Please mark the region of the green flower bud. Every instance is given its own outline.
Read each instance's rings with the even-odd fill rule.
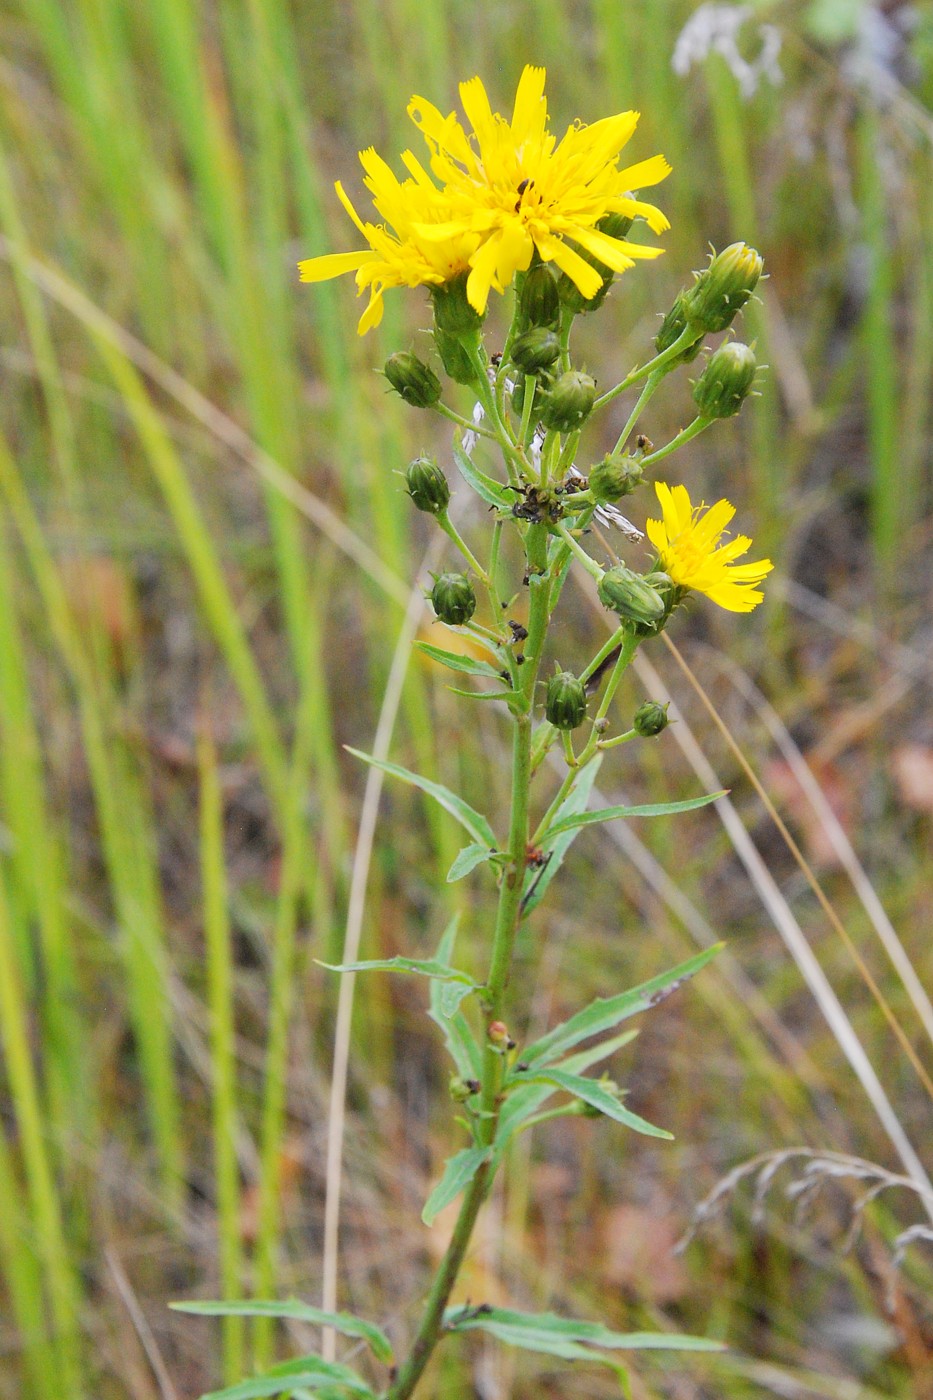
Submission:
[[[747,303],[759,280],[763,269],[763,260],[758,252],[743,242],[737,242],[713,257],[708,267],[698,275],[696,282],[684,295],[684,311],[688,322],[701,327],[706,332],[715,333],[725,330],[731,323],[738,311]]]
[[[685,291],[680,291],[671,309],[665,317],[654,341],[655,347],[659,354],[670,348],[680,337],[686,329],[687,321],[684,307]],[[696,342],[683,352],[674,363],[688,363],[695,359],[702,346],[703,337],[699,332]]]
[[[476,311],[468,301],[466,289],[469,272],[462,272],[447,282],[431,288],[431,299],[433,304],[435,327],[454,336],[479,329],[482,325],[485,317]]]
[[[640,463],[632,457],[621,454],[610,454],[590,468],[588,479],[588,488],[594,499],[601,504],[615,501],[633,492],[641,482],[644,474],[644,469]]]
[[[633,721],[633,728],[640,737],[654,737],[660,734],[669,724],[668,711],[669,702],[662,704],[651,701],[646,701],[636,710]]]
[[[439,515],[446,510],[450,500],[450,489],[444,474],[434,458],[423,456],[412,461],[406,471],[406,482],[409,494],[417,509],[435,515]]]
[[[451,379],[460,384],[472,384],[475,378],[475,370],[469,354],[461,339],[454,335],[440,329],[435,329],[434,336],[435,344],[445,371]]]
[[[438,619],[450,625],[462,625],[472,617],[476,607],[476,596],[469,580],[464,574],[446,573],[436,577],[431,594],[431,601]]]
[[[549,265],[541,263],[530,268],[524,279],[520,293],[519,306],[521,323],[526,327],[539,327],[556,330],[560,321],[560,300],[557,275]]]
[[[385,363],[384,372],[391,385],[409,405],[426,408],[436,403],[441,396],[441,383],[430,367],[411,352],[395,352]]]
[[[479,1092],[481,1086],[478,1080],[472,1079],[465,1079],[453,1073],[449,1080],[449,1091],[452,1101],[461,1103],[465,1102]]]
[[[724,418],[738,414],[744,400],[753,387],[757,365],[754,353],[748,346],[738,342],[730,342],[721,346],[708,360],[702,374],[694,385],[693,396],[700,415],[707,419]]]
[[[560,343],[556,333],[544,327],[533,327],[517,338],[512,345],[510,355],[512,362],[526,374],[533,374],[552,365],[560,356]]]
[[[664,596],[643,576],[635,573],[621,564],[605,572],[598,586],[598,596],[605,607],[636,623],[651,625],[660,622],[667,611]]]
[[[550,388],[544,399],[541,418],[545,427],[563,433],[574,431],[579,428],[591,412],[596,396],[596,383],[591,377],[579,371],[571,370],[561,375]]]
[[[587,698],[583,683],[570,672],[559,672],[552,677],[547,686],[546,701],[546,719],[559,730],[572,730],[578,727],[585,719]]]

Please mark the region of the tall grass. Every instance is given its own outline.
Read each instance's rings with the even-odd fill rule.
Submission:
[[[0,1397],[136,1396],[131,1317],[105,1287],[104,1244],[119,1255],[181,1394],[195,1394],[283,1344],[276,1333],[228,1322],[218,1346],[163,1307],[181,1292],[318,1293],[327,1101],[337,989],[315,963],[340,956],[363,779],[340,746],[371,744],[421,538],[395,470],[447,435],[399,414],[373,371],[391,349],[420,345],[418,296],[394,298],[378,335],[359,341],[351,284],[299,289],[294,261],[353,241],[331,189],[337,175],[358,193],[354,150],[373,141],[389,154],[410,140],[404,105],[415,90],[447,109],[474,70],[505,101],[524,62],[546,62],[556,123],[634,106],[643,112],[634,159],[664,149],[676,170],[658,197],[673,219],[664,260],[623,280],[605,319],[619,342],[587,345],[596,373],[647,353],[655,321],[711,241],[758,239],[773,277],[745,327],[772,368],[763,397],[713,461],[697,449],[691,466],[711,490],[727,487],[783,566],[857,610],[883,585],[888,633],[916,626],[917,550],[929,533],[933,271],[929,75],[879,105],[800,10],[783,11],[785,86],[744,98],[727,63],[715,54],[682,78],[669,59],[691,4],[372,4],[306,9],[268,0],[199,7],[186,0],[15,0],[0,18],[0,511],[0,1294]],[[722,1247],[701,1240],[669,1300],[611,1255],[614,1205],[683,1218],[719,1170],[764,1147],[798,1141],[885,1158],[889,1148],[739,876],[729,841],[704,820],[624,849],[582,847],[546,927],[549,951],[535,1003],[543,1022],[583,990],[647,976],[710,927],[733,936],[733,954],[632,1058],[632,1091],[664,1099],[663,1120],[701,1148],[607,1163],[587,1159],[571,1128],[524,1141],[529,1180],[501,1205],[504,1234],[472,1263],[475,1295],[560,1292],[560,1301],[614,1289],[620,1315],[723,1331],[741,1352],[709,1382],[730,1397],[760,1392],[758,1361],[834,1396],[832,1374],[905,1398],[919,1383],[915,1352],[814,1343],[804,1318],[886,1311],[882,1293],[856,1255],[820,1280],[793,1229],[778,1248],[735,1219]],[[357,1023],[373,1053],[351,1056],[341,1292],[395,1324],[423,1275],[415,1220],[434,1154],[432,1105],[444,1086],[437,1048],[409,991],[376,977],[358,988]],[[429,948],[456,907],[468,930],[489,912],[475,887],[442,882],[458,845],[447,817],[414,795],[386,789],[361,928],[365,947],[382,954]],[[855,659],[826,630],[798,621],[770,635],[765,676],[775,705],[808,742],[838,716],[834,673],[851,700],[887,664],[882,636]],[[736,803],[808,932],[911,1139],[920,1142],[927,1104],[892,1051],[889,1032],[740,790]],[[414,663],[403,688],[392,754],[441,780],[455,765],[478,800],[497,780],[498,726],[483,713],[484,758],[465,761],[455,711],[431,670]],[[917,873],[898,890],[902,938],[922,981],[933,973],[919,930],[928,907],[922,833],[876,801],[877,839],[849,832],[886,898],[885,859]],[[653,797],[691,780],[669,745],[631,779]],[[866,935],[860,947],[926,1065],[912,1010]],[[471,1358],[451,1356],[439,1381],[445,1394],[469,1394]],[[849,887],[831,872],[831,898],[861,933]],[[907,1307],[929,1274],[914,1253],[907,1264]],[[873,1242],[896,1234],[897,1220],[884,1214],[870,1224]],[[516,1396],[541,1392],[521,1365],[510,1383]],[[642,1394],[671,1394],[659,1372],[645,1372]],[[709,731],[718,771],[732,782],[730,761]],[[681,423],[652,422],[658,440]]]

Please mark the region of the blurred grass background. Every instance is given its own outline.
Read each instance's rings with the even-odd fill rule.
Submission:
[[[931,985],[930,433],[933,428],[933,18],[928,6],[836,0],[746,6],[733,53],[702,52],[737,9],[645,0],[295,4],[279,1],[7,0],[0,8],[0,824],[0,1397],[185,1400],[297,1335],[275,1339],[168,1313],[175,1296],[318,1294],[335,981],[312,961],[340,956],[363,777],[340,746],[371,747],[411,581],[428,542],[394,474],[419,449],[448,450],[445,425],[402,409],[372,372],[393,348],[418,347],[427,316],[419,294],[392,297],[381,332],[359,342],[351,282],[300,289],[295,261],[355,243],[331,182],[361,193],[355,150],[372,143],[389,156],[410,142],[405,103],[417,91],[448,111],[459,81],[478,71],[501,108],[525,62],[546,63],[553,128],[634,106],[643,112],[631,159],[665,151],[675,170],[657,197],[673,220],[663,260],[629,274],[577,337],[588,366],[607,385],[647,355],[657,319],[711,242],[756,241],[772,276],[741,330],[771,367],[761,399],[680,459],[694,495],[728,494],[779,567],[767,606],[744,624],[696,606],[675,637],[801,843],[899,1027],[900,1043],[707,713],[662,647],[650,656],[683,717],[662,741],[601,777],[615,796],[683,796],[709,780],[688,751],[693,736],[732,797],[745,842],[708,810],[673,823],[585,837],[532,928],[518,975],[537,1027],[595,994],[649,978],[714,934],[728,937],[730,954],[649,1018],[618,1071],[636,1108],[677,1133],[669,1147],[572,1119],[527,1137],[472,1257],[463,1295],[726,1337],[728,1358],[633,1367],[634,1396],[931,1396],[930,1245],[918,1236],[896,1274],[893,1242],[929,1216],[911,1191],[882,1196],[845,1250],[852,1200],[829,1185],[802,1217],[775,1189],[756,1222],[746,1187],[680,1257],[670,1253],[697,1203],[733,1165],[760,1152],[794,1146],[849,1152],[901,1171],[897,1132],[933,1172],[924,998],[893,970],[875,935],[887,909],[918,987]],[[449,1142],[446,1070],[421,987],[373,976],[358,985],[341,1261],[341,1302],[405,1334],[443,1229],[427,1238],[417,1215]],[[489,903],[481,880],[443,884],[458,842],[449,820],[394,786],[385,791],[364,919],[364,954],[423,953],[460,909],[469,953]],[[501,730],[487,707],[465,708],[418,659],[408,667],[390,753],[494,806],[503,796]],[[434,1375],[441,1396],[604,1396],[614,1392],[602,1375],[550,1371],[536,1358],[452,1349]],[[891,1109],[878,1115],[777,930],[796,919],[850,1017],[852,1035]],[[601,619],[568,592],[565,664],[581,663],[601,639]],[[690,415],[683,371],[645,427],[660,442]],[[594,431],[593,455],[615,440],[627,406]],[[860,897],[846,868],[848,840],[865,867]],[[797,765],[802,750],[818,790],[807,800]]]

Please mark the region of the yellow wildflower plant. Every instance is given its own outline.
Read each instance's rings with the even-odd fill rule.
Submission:
[[[748,551],[752,543],[749,537],[739,535],[724,544],[719,544],[735,513],[735,508],[723,498],[710,507],[692,505],[687,488],[681,484],[672,488],[658,481],[655,486],[663,519],[646,521],[646,533],[658,552],[660,566],[678,587],[702,592],[723,609],[739,613],[750,612],[763,600],[763,593],[755,587],[772,571],[773,565],[768,559],[742,563],[733,562]]]
[[[469,257],[468,301],[480,314],[485,310],[490,289],[503,293],[516,273],[528,269],[535,250],[544,262],[553,261],[589,300],[599,292],[603,277],[576,249],[584,250],[615,273],[633,267],[635,259],[654,258],[663,250],[630,243],[596,227],[609,214],[643,218],[656,234],[670,227],[662,211],[635,198],[631,191],[659,183],[671,172],[668,162],[660,155],[619,170],[619,153],[634,133],[640,115],[631,110],[587,125],[577,121],[559,141],[549,132],[544,68],[528,65],[519,80],[511,121],[493,112],[479,76],[459,86],[463,108],[472,126],[472,140],[454,114],[445,117],[427,100],[415,96],[407,109],[431,150],[431,168],[456,212],[454,218],[417,229],[422,238],[444,244],[451,240],[475,238],[476,246]]]
[[[451,209],[413,153],[407,150],[401,157],[412,177],[401,181],[372,147],[359,153],[375,209],[385,222],[378,225],[361,219],[339,181],[335,186],[339,199],[370,247],[364,250],[313,257],[298,263],[300,281],[319,283],[355,270],[359,296],[368,289],[371,297],[357,329],[361,336],[380,323],[383,313],[383,295],[386,288],[442,285],[467,269],[470,254],[478,247],[479,237],[468,232],[433,237],[433,225],[450,219]]]

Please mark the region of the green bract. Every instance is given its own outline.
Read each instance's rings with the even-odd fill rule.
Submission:
[[[384,372],[391,385],[408,404],[415,407],[427,408],[436,403],[441,395],[441,382],[428,365],[411,352],[396,352],[386,360]]]
[[[436,579],[431,592],[431,601],[438,619],[450,625],[461,625],[470,620],[476,608],[476,597],[471,583],[465,575],[457,573],[444,573]]]

